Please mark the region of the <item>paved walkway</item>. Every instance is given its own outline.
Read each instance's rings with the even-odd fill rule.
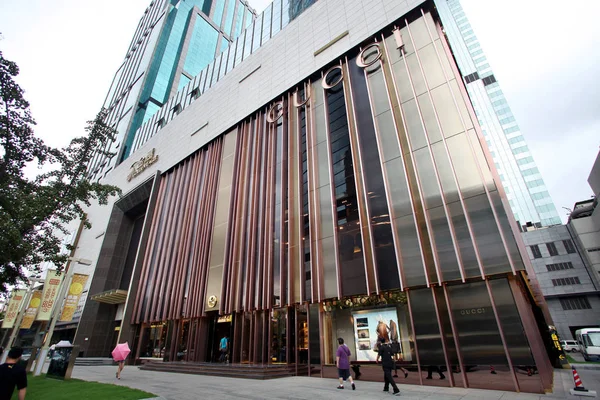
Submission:
[[[246,399],[291,399],[295,400],[306,399],[387,399],[394,398],[389,394],[382,392],[382,383],[362,381],[357,381],[357,390],[353,391],[349,388],[342,390],[336,390],[337,380],[305,377],[294,377],[262,381],[197,375],[143,371],[128,365],[123,372],[121,380],[115,380],[116,367],[104,366],[96,366],[92,367],[76,366],[73,372],[73,378],[121,385],[148,391],[166,400],[227,399],[239,398]],[[546,395],[475,389],[433,387],[410,385],[398,385],[401,391],[401,398],[407,399],[450,400],[562,400],[566,399],[573,400],[579,398],[568,395],[573,385],[571,370],[555,370],[555,382],[554,393]],[[578,370],[585,386],[591,389],[600,390],[600,372],[591,370]]]

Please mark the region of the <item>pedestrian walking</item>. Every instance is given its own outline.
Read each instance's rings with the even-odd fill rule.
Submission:
[[[398,377],[397,370],[398,370],[397,361],[402,361],[402,348],[399,339],[398,328],[396,322],[390,319],[389,329],[390,327],[390,335],[391,347],[394,354],[394,373],[393,377]],[[407,378],[408,374],[408,370],[400,366],[400,370],[404,373],[404,377]]]
[[[27,375],[25,370],[22,366],[18,364],[23,353],[22,347],[13,347],[9,352],[5,363],[0,366],[0,400],[10,400],[16,386],[18,393],[18,400],[24,400],[26,395],[27,381]]]
[[[355,390],[355,384],[352,377],[350,373],[350,364],[349,357],[351,353],[350,349],[344,343],[343,338],[338,338],[338,342],[339,346],[336,353],[336,365],[338,369],[339,385],[336,389],[344,389],[344,381],[349,381],[353,390]]]
[[[229,361],[227,360],[228,346],[228,339],[227,335],[224,335],[220,342],[219,346],[219,350],[221,354],[219,360],[221,362]]]
[[[428,374],[426,378],[427,379],[432,379],[432,376],[433,372],[437,372],[439,375],[439,379],[445,379],[445,375],[442,373],[441,368],[436,365],[430,365],[428,368]]]
[[[396,349],[400,347],[400,344],[396,342],[397,343],[391,343],[391,347],[394,354],[394,373],[393,377],[398,377],[398,376],[397,372],[399,368],[404,374],[404,377],[407,378],[408,376],[408,370],[403,367],[398,367],[397,362],[398,361],[402,361],[402,356],[401,351],[400,351]]]
[[[116,373],[116,378],[120,380],[121,378],[121,374],[124,368],[125,362],[125,360],[119,360],[118,363],[118,370]]]
[[[395,382],[392,376],[392,371],[394,367],[395,362],[393,358],[393,352],[390,343],[386,341],[384,337],[380,337],[379,340],[378,353],[376,361],[378,363],[381,358],[382,362],[382,366],[384,374],[384,392],[389,392],[389,386],[392,386],[394,395],[400,395],[400,391]]]
[[[130,352],[130,349],[127,342],[123,343],[117,344],[115,348],[111,353],[113,357],[114,361],[118,362],[118,369],[116,373],[116,378],[121,380],[121,374],[123,370],[125,365],[125,361]]]

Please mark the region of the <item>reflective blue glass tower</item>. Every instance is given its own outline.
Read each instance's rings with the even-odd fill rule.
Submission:
[[[103,107],[108,110],[107,123],[117,130],[117,138],[95,154],[88,167],[88,177],[95,181],[101,179],[133,153],[184,108],[210,88],[240,63],[259,49],[317,0],[275,0],[258,16],[245,0],[153,0],[145,11],[139,23],[124,60],[116,73]],[[175,105],[169,105],[174,98],[180,99]],[[180,101],[181,96],[186,96],[186,101]]]
[[[141,125],[152,117],[165,103],[169,98],[188,83],[239,35],[243,27],[251,23],[254,18],[254,13],[245,3],[238,0],[170,0],[164,10],[164,22],[149,67],[132,122],[129,127],[120,159],[123,160],[129,156],[136,132]]]
[[[436,0],[435,3],[441,18],[447,37],[464,80],[472,103],[508,198],[512,210],[521,227],[530,223],[536,226],[547,226],[561,223],[558,213],[518,125],[476,36],[467,18],[459,0]]]

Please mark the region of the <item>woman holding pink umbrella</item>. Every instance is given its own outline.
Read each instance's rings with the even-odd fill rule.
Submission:
[[[121,373],[124,368],[125,360],[130,352],[130,349],[127,342],[120,344],[118,344],[112,352],[113,359],[118,363],[118,370],[116,374],[116,378],[120,380]]]

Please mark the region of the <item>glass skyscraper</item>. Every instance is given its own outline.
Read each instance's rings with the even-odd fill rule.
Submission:
[[[313,4],[317,0],[275,0],[259,15],[243,0],[154,0],[144,12],[122,64],[115,75],[104,105],[108,112],[108,122],[118,133],[116,139],[94,157],[88,169],[89,177],[94,180],[101,179],[126,159],[183,109],[220,80],[234,68],[261,47]],[[185,99],[179,98],[189,85],[194,87],[193,93]]]
[[[107,122],[117,131],[117,138],[105,147],[106,154],[98,152],[90,164],[88,173],[91,179],[100,179],[113,169],[133,152],[132,146],[139,128],[160,110],[174,94],[184,87],[208,65],[234,42],[256,18],[256,12],[243,0],[153,0],[148,7],[140,20],[123,62],[116,73],[103,106],[108,110]]]
[[[127,158],[131,151],[131,146],[138,128],[152,117],[166,102],[174,94],[188,83],[221,52],[229,46],[233,40],[237,38],[244,28],[251,24],[255,16],[251,9],[243,2],[236,0],[221,1],[205,0],[172,0],[164,6],[163,11],[166,15],[160,36],[157,43],[138,102],[132,122],[129,127],[124,148],[121,153],[121,159]]]
[[[472,103],[497,169],[515,218],[521,227],[530,223],[536,226],[547,226],[561,223],[558,213],[512,112],[487,59],[461,5],[460,0],[436,0],[435,3],[443,23],[446,34],[469,94]]]

